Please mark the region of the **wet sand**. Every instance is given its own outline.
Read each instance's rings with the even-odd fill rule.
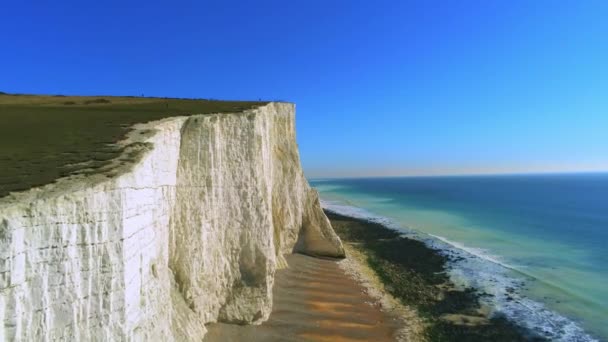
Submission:
[[[260,325],[247,325],[243,326],[219,323],[209,324],[205,342],[222,341],[320,341],[345,342],[368,341],[394,341],[399,328],[403,325],[402,321],[392,314],[382,311],[379,303],[367,293],[363,286],[339,266],[337,260],[322,259],[296,254],[286,256],[289,268],[277,271],[273,292],[274,300],[273,309],[269,320]]]

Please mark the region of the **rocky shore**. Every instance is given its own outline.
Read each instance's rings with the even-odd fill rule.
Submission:
[[[374,271],[372,276],[378,279],[376,287],[405,307],[405,312],[414,312],[422,328],[416,329],[418,340],[439,341],[542,341],[544,340],[531,335],[503,317],[490,314],[490,310],[481,304],[480,298],[487,294],[479,293],[471,288],[459,288],[451,282],[446,272],[448,257],[429,247],[422,242],[404,237],[398,232],[377,223],[345,216],[326,210],[326,214],[330,220],[334,229],[343,242],[349,257]]]

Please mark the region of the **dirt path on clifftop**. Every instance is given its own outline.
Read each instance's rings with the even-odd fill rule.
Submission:
[[[344,342],[367,341],[393,341],[400,324],[399,320],[387,313],[382,311],[380,307],[358,282],[342,270],[336,261],[315,258],[296,254],[286,256],[290,267],[277,272],[273,291],[274,299],[273,311],[268,321],[258,326],[251,325],[245,326],[218,323],[207,325],[208,331],[205,342],[226,341],[321,341]]]

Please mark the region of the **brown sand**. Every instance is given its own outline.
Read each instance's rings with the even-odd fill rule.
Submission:
[[[268,321],[260,325],[247,325],[243,326],[218,323],[207,325],[208,332],[204,340],[209,342],[220,341],[325,341],[346,342],[369,341],[394,341],[401,322],[397,317],[382,311],[379,305],[352,276],[345,273],[335,260],[320,259],[296,254],[286,256],[289,267],[277,272],[273,291],[274,299],[273,311]]]

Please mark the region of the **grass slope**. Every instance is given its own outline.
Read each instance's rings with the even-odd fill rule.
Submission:
[[[109,161],[119,155],[121,151],[114,143],[122,139],[133,124],[147,122],[171,116],[195,114],[238,112],[265,104],[261,102],[227,101],[128,97],[95,96],[91,97],[16,95],[0,93],[0,198],[12,192],[21,191],[50,183],[60,177],[79,172],[86,168],[90,171],[107,165]]]

